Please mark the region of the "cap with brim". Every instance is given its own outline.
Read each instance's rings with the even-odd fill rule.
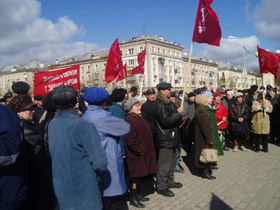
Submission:
[[[234,95],[234,92],[232,91],[227,91],[227,95],[228,94]]]
[[[155,87],[159,90],[165,90],[173,88],[172,87],[170,83],[163,82],[161,83],[160,83]]]
[[[190,98],[194,96],[196,96],[195,92],[191,92],[188,94],[188,98]]]
[[[156,93],[154,88],[150,88],[144,93],[147,95],[151,94],[155,94]]]
[[[222,94],[225,93],[225,89],[223,88],[217,88],[217,90],[215,91],[222,93]]]
[[[208,97],[202,94],[198,94],[200,95],[197,95],[195,100],[197,104],[202,105],[204,105],[207,101],[208,103]]]

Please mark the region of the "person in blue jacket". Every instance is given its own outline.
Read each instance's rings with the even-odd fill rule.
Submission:
[[[83,96],[84,100],[89,103],[87,110],[82,118],[94,124],[96,127],[100,136],[102,146],[106,153],[108,161],[108,168],[109,172],[106,177],[103,178],[101,187],[103,192],[103,200],[104,210],[112,210],[119,209],[124,210],[128,209],[127,204],[125,198],[125,194],[127,190],[127,187],[125,183],[124,169],[124,165],[120,145],[118,144],[119,136],[127,134],[130,130],[130,125],[123,119],[114,116],[109,112],[104,110],[105,102],[109,95],[107,91],[103,88],[95,87],[91,87],[87,89]]]
[[[24,202],[27,196],[27,163],[26,154],[23,143],[21,127],[21,120],[13,110],[8,107],[4,106],[0,104],[0,210],[13,210],[19,208]]]
[[[53,90],[52,100],[58,111],[55,116],[49,124],[48,131],[49,150],[52,162],[53,183],[60,210],[85,210],[90,209],[99,210],[103,209],[101,194],[99,187],[99,181],[107,170],[107,160],[105,152],[102,148],[99,135],[94,125],[79,117],[74,108],[77,103],[78,97],[77,91],[72,87],[63,85]]]
[[[111,101],[113,102],[112,105],[109,110],[112,114],[112,115],[122,119],[125,119],[126,115],[125,117],[124,105],[127,99],[127,92],[125,89],[121,88],[115,88],[112,92],[110,96]],[[122,136],[121,135],[118,142],[121,148],[121,152],[124,159],[125,158],[125,154],[124,137]]]

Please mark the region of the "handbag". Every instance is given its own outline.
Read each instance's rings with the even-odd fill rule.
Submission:
[[[209,148],[209,144],[207,144],[206,148],[202,149],[201,153],[199,158],[200,162],[205,163],[217,163],[219,161],[218,154],[218,150],[212,147],[213,148]]]

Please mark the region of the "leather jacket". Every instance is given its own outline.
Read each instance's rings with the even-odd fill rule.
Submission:
[[[179,128],[181,117],[180,113],[177,112],[177,108],[175,104],[165,97],[160,93],[158,93],[156,97],[156,101],[153,108],[155,121],[155,144],[157,148],[175,148],[179,146],[180,145]]]

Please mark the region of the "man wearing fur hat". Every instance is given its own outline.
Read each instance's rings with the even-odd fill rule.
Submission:
[[[179,132],[179,126],[181,119],[181,115],[183,112],[183,107],[177,108],[175,104],[170,101],[171,91],[171,84],[163,82],[157,85],[158,93],[156,96],[156,100],[153,111],[154,111],[155,125],[155,144],[158,151],[158,168],[159,170],[157,174],[157,190],[158,194],[169,197],[173,197],[174,193],[168,189],[173,188],[181,188],[182,184],[174,181],[174,172],[176,164],[177,157],[176,156],[176,148],[180,145]]]

